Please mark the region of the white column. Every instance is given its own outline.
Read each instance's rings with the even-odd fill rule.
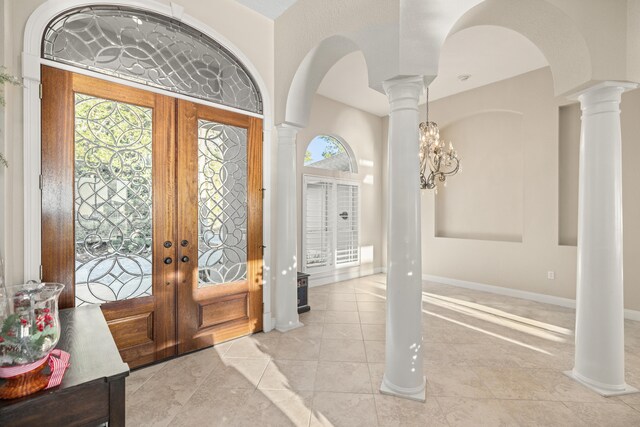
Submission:
[[[277,206],[276,215],[277,235],[274,239],[276,243],[276,306],[276,330],[283,332],[302,326],[299,320],[297,308],[297,224],[296,201],[297,197],[296,186],[296,136],[299,128],[283,125],[277,125],[278,138],[277,155]]]
[[[577,286],[575,346],[575,362],[573,370],[565,373],[604,396],[624,394],[638,391],[625,383],[624,350],[623,254],[621,147],[620,99],[624,90],[635,87],[634,83],[604,82],[586,90],[578,96],[582,111],[579,176]]]
[[[423,77],[414,76],[395,80],[385,81],[383,85],[390,102],[388,157],[388,266],[387,281],[386,360],[383,380],[380,392],[421,401],[425,401],[425,379],[423,373],[422,314],[420,198],[419,187],[419,141],[418,128],[419,120],[418,105],[419,97],[425,87]]]

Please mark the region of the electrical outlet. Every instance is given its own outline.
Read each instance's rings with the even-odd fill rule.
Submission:
[[[554,280],[555,278],[555,272],[553,271],[548,271],[547,274],[547,278],[550,280]]]

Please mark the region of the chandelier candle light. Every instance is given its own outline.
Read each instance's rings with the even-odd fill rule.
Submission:
[[[426,90],[426,121],[419,124],[420,142],[420,149],[419,153],[420,163],[420,181],[421,189],[434,189],[437,195],[437,180],[446,184],[446,177],[454,175],[459,171],[460,161],[451,141],[446,149],[444,141],[440,139],[438,124],[429,120],[429,110],[428,87]]]

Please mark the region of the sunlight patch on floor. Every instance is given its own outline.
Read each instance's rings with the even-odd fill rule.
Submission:
[[[554,342],[565,343],[566,339],[538,327],[529,326],[523,322],[511,320],[496,313],[491,313],[489,307],[476,305],[485,309],[479,310],[475,308],[470,308],[462,304],[457,303],[453,303],[436,298],[423,296],[423,302],[451,310],[452,311],[515,330]],[[530,319],[521,318],[527,323]],[[423,295],[427,294],[423,292]]]
[[[514,344],[548,355],[553,355],[545,350],[538,347],[527,344],[518,340],[513,339],[472,325],[435,313],[426,310],[422,310],[423,313],[436,317],[441,319],[470,329],[505,341]]]
[[[573,331],[569,329],[543,322],[512,314],[489,306],[445,296],[426,292],[423,292],[423,295],[436,299],[445,301],[482,311],[522,323],[528,324],[539,328],[548,330],[552,332],[569,336],[573,336]]]

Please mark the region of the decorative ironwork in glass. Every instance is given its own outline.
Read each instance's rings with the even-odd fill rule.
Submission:
[[[174,19],[153,13],[124,7],[102,6],[94,6],[73,10],[60,16],[49,23],[44,35],[42,57],[47,59],[83,68],[209,101],[261,114],[262,102],[258,88],[248,72],[237,58],[213,39]]]
[[[199,193],[198,252],[199,287],[246,280],[247,268],[247,130],[245,129],[204,120],[198,120],[198,187]]]
[[[152,109],[76,93],[75,98],[75,256],[76,306],[91,303],[104,303],[152,295]]]

